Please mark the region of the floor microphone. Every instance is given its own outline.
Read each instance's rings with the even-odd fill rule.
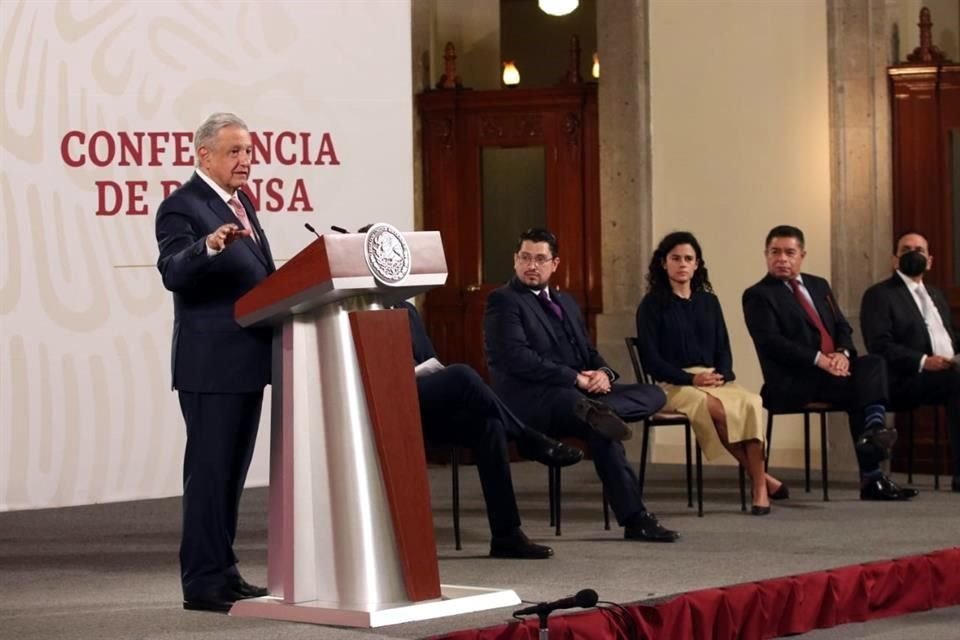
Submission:
[[[318,239],[321,237],[320,235],[310,223],[304,223],[305,228],[309,231],[316,235]]]
[[[550,602],[542,602],[538,604],[515,611],[513,616],[534,615],[547,615],[553,611],[562,609],[577,608],[575,607],[586,608],[594,607],[598,601],[598,593],[592,589],[584,589],[571,596]]]

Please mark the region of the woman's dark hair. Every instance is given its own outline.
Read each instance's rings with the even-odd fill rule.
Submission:
[[[691,232],[679,231],[670,233],[661,240],[651,259],[647,275],[647,292],[656,296],[666,298],[672,295],[672,290],[664,264],[668,255],[676,246],[686,244],[693,246],[698,265],[691,282],[691,290],[713,292],[702,250],[695,236]]]

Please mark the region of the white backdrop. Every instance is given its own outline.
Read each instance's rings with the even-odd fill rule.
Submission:
[[[192,173],[192,132],[211,111],[233,111],[242,117],[265,145],[251,176],[261,190],[260,217],[278,259],[287,259],[312,240],[304,221],[323,231],[332,223],[353,229],[366,222],[383,221],[413,229],[410,0],[293,0],[262,2],[0,2],[0,304],[0,510],[47,507],[179,494],[184,428],[168,372],[172,303],[155,267],[154,213],[164,194],[163,181],[184,182]],[[248,484],[266,484],[269,402]]]

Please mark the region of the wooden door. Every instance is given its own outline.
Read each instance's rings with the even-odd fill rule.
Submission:
[[[430,92],[420,96],[423,141],[425,228],[441,231],[450,274],[447,285],[428,294],[425,306],[426,326],[442,359],[447,362],[465,362],[486,375],[483,341],[483,317],[488,294],[513,276],[512,259],[518,234],[532,226],[547,226],[559,237],[561,265],[552,282],[577,298],[591,323],[600,309],[599,274],[599,214],[595,86],[586,85],[575,88],[478,92],[456,91]]]

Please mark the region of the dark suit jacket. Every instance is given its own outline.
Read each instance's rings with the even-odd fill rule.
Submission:
[[[767,399],[780,395],[780,391],[790,390],[806,382],[811,372],[816,371],[815,358],[820,348],[820,333],[790,289],[783,281],[768,275],[745,291],[742,298],[745,321],[756,348],[764,379],[762,394]],[[852,329],[837,305],[828,282],[823,278],[803,273],[802,279],[827,330],[833,338],[837,351],[848,350],[852,361],[857,356],[852,337]]]
[[[235,393],[259,391],[270,382],[272,329],[243,329],[234,321],[234,303],[275,269],[268,241],[249,199],[244,192],[238,190],[238,196],[260,241],[259,245],[248,237],[227,246],[219,255],[207,257],[205,237],[226,222],[241,225],[230,208],[197,174],[166,198],[160,206],[156,220],[156,232],[160,253],[157,265],[166,288],[174,293],[174,316],[172,363],[173,387],[182,391],[212,393]]]
[[[891,278],[873,285],[864,294],[861,304],[861,326],[867,350],[884,358],[891,373],[897,378],[904,378],[919,374],[920,357],[932,354],[932,347],[924,319],[911,293],[899,275],[895,272]],[[949,305],[941,291],[928,285],[924,285],[935,305],[953,342],[955,351],[959,352],[957,337],[952,328]]]
[[[415,364],[420,364],[432,358],[436,358],[437,355],[430,339],[426,332],[425,328],[419,313],[414,305],[408,302],[404,301],[395,306],[396,309],[407,309],[412,342],[412,347]]]
[[[564,363],[559,347],[562,336],[557,336],[545,310],[529,289],[514,278],[508,284],[493,291],[487,301],[484,324],[486,356],[493,388],[509,407],[514,408],[534,404],[549,390],[555,388],[574,389],[578,371]],[[578,305],[570,296],[551,289],[550,296],[562,309],[573,330],[575,344],[588,370],[610,369],[615,380],[617,376],[592,345]]]

